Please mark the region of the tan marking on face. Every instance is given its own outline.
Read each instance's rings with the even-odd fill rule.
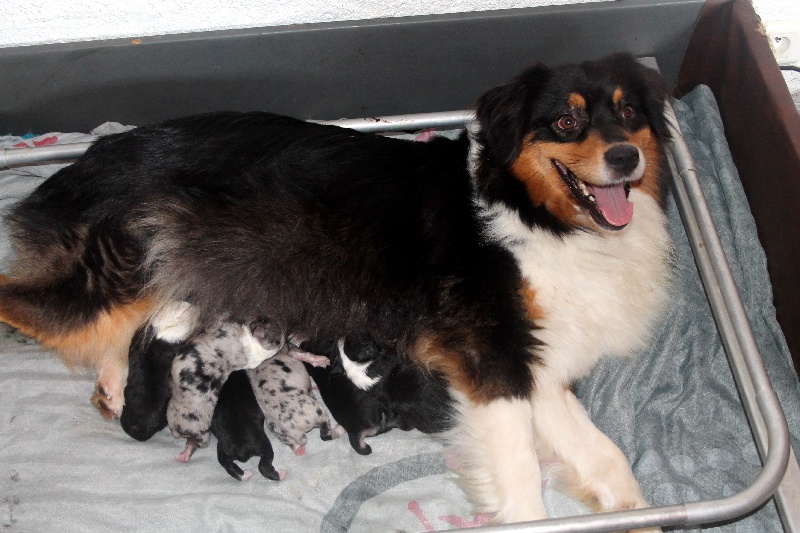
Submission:
[[[524,184],[533,205],[546,207],[551,214],[568,224],[582,224],[594,227],[595,223],[569,189],[554,166],[553,160],[557,160],[567,167],[582,181],[592,183],[603,165],[603,157],[608,145],[598,134],[591,134],[581,143],[533,142],[527,139],[519,156],[511,166],[512,173]]]
[[[621,87],[617,87],[614,92],[612,96],[613,103],[614,103],[616,107],[620,107],[621,103],[624,99],[625,95]]]
[[[645,159],[645,169],[642,179],[635,183],[631,184],[632,189],[636,188],[644,193],[649,195],[657,201],[660,201],[662,195],[661,186],[659,178],[659,171],[663,164],[662,155],[659,142],[653,135],[649,127],[644,127],[631,135],[629,141],[640,149]]]
[[[597,225],[580,202],[575,198],[553,165],[553,159],[561,162],[580,180],[593,185],[605,185],[597,180],[597,176],[601,176],[605,163],[604,155],[609,148],[618,143],[606,143],[597,132],[592,132],[581,142],[562,143],[543,141],[535,141],[531,135],[526,138],[519,156],[511,165],[512,174],[525,185],[529,197],[534,206],[544,206],[553,215],[568,224],[594,228]],[[632,188],[638,188],[658,201],[661,197],[659,178],[659,170],[663,164],[660,146],[649,127],[645,127],[628,135],[627,139],[618,142],[626,142],[638,147],[645,160],[645,170],[641,180],[631,183]],[[621,93],[621,89],[615,92],[615,98]]]
[[[567,102],[571,109],[586,109],[587,105],[585,98],[581,94],[577,93],[571,93],[568,98]]]

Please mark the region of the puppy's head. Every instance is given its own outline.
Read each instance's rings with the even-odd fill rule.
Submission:
[[[171,397],[170,374],[172,362],[178,351],[180,343],[172,343],[156,338],[152,327],[148,326],[139,330],[132,340],[129,352],[129,370],[128,379],[124,390],[125,406],[120,417],[121,426],[128,435],[140,441],[145,441],[167,426],[167,407]]]
[[[615,231],[627,227],[634,215],[634,206],[630,199],[630,191],[637,188],[661,202],[664,188],[662,184],[664,161],[662,142],[669,134],[663,112],[668,94],[666,83],[658,73],[641,65],[630,55],[616,55],[602,60],[552,68],[540,64],[529,68],[509,83],[488,91],[477,102],[478,140],[480,144],[475,177],[478,193],[489,202],[502,202],[519,213],[524,222],[560,232],[581,229],[592,231]]]

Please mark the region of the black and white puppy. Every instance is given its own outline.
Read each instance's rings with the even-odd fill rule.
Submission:
[[[372,450],[364,439],[397,428],[407,431],[413,429],[428,433],[442,432],[451,424],[451,401],[445,381],[440,377],[425,374],[415,365],[401,359],[393,346],[380,344],[368,336],[354,335],[343,339],[329,339],[306,342],[302,346],[309,351],[327,356],[332,362],[331,367],[314,367],[307,364],[306,369],[314,380],[326,405],[335,419],[347,431],[350,444],[357,453],[364,455],[370,454]]]

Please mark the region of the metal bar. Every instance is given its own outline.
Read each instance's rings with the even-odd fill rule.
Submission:
[[[323,121],[308,121],[319,124],[334,125],[358,130],[358,131],[375,133],[382,132],[411,131],[429,128],[450,128],[454,129],[463,128],[466,122],[472,119],[473,113],[469,111],[460,111],[440,112],[420,114],[398,115],[387,117],[372,117]]]
[[[739,493],[726,498],[651,508],[580,516],[481,528],[488,532],[594,532],[662,525],[686,526],[712,523],[739,517],[755,509],[774,494],[786,472],[787,486],[781,484],[776,497],[785,527],[793,525],[797,499],[791,499],[798,491],[791,481],[796,478],[787,467],[791,453],[788,430],[783,414],[768,378],[712,220],[700,188],[692,159],[679,128],[672,107],[668,106],[667,113],[673,137],[669,149],[673,172],[673,185],[679,210],[683,219],[731,365],[763,462],[763,469],[752,484]],[[436,127],[453,129],[462,127],[474,116],[468,111],[445,112],[319,122],[370,132],[405,131]],[[2,162],[11,167],[16,161],[37,162],[59,158],[75,158],[85,147],[75,146],[67,156],[37,148],[4,150]],[[32,152],[29,156],[16,155],[17,151]]]
[[[753,432],[758,450],[764,464],[763,476],[768,470],[770,458],[777,455],[782,461],[775,461],[776,470],[770,473],[779,483],[775,496],[776,504],[786,531],[795,532],[800,530],[800,470],[788,439],[788,428],[772,428],[786,435],[772,435],[768,425],[781,423],[785,427],[785,419],[764,367],[742,303],[709,211],[702,194],[693,160],[681,132],[671,105],[666,114],[673,134],[670,153],[673,163],[676,167],[674,189],[679,207],[720,333],[741,398]],[[780,451],[773,450],[776,445],[782,446]],[[782,458],[785,448],[786,458]]]
[[[78,158],[86,151],[91,144],[90,142],[65,144],[26,148],[15,148],[3,149],[0,153],[0,168],[7,168],[33,165],[51,161],[55,162],[59,162]]]
[[[461,111],[437,112],[420,114],[398,115],[387,117],[373,117],[320,121],[312,120],[308,122],[343,127],[371,133],[420,130],[433,127],[457,129],[463,127],[466,122],[472,118],[473,114],[469,111]],[[84,153],[92,143],[85,142],[41,147],[15,148],[3,149],[0,153],[0,168],[10,168],[37,164],[45,162],[75,159]]]

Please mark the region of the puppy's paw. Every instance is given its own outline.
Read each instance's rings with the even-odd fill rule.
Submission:
[[[175,456],[176,461],[185,463],[189,461],[197,448],[197,444],[190,439],[188,439],[184,450]]]
[[[317,355],[297,349],[290,350],[290,355],[295,359],[309,364],[314,367],[326,368],[330,365],[330,361],[328,357]]]

